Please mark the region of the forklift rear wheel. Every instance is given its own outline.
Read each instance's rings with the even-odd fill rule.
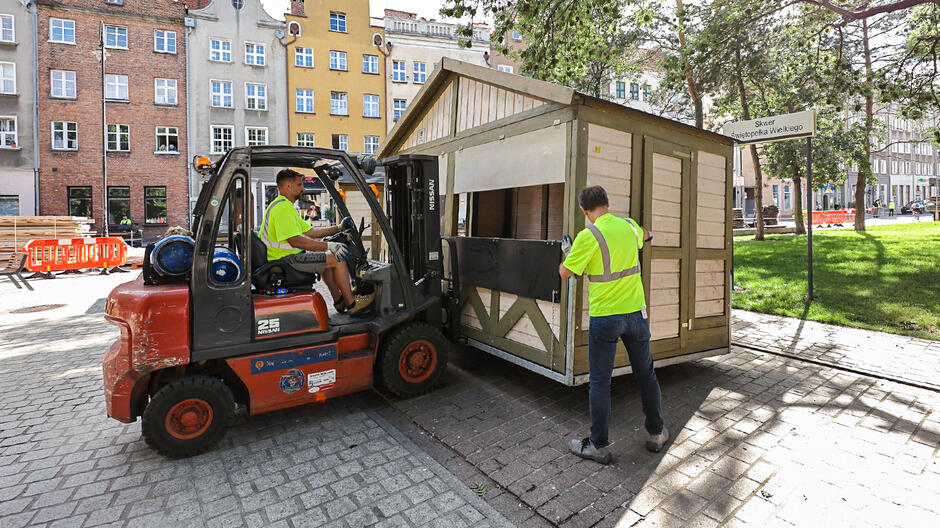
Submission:
[[[221,379],[203,375],[182,377],[162,387],[151,399],[142,416],[142,433],[147,444],[161,454],[173,458],[193,456],[211,449],[223,436],[232,422],[235,408],[234,399],[230,390]]]
[[[423,394],[433,388],[442,376],[447,364],[450,344],[440,331],[427,323],[417,322],[409,324],[393,333],[384,343],[379,366],[380,377],[385,387],[398,396],[409,397]]]

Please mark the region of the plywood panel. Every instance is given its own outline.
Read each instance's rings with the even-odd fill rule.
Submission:
[[[567,127],[550,127],[545,128],[472,147],[456,151],[454,192],[459,193],[547,184],[564,182],[567,156]]]
[[[519,94],[465,77],[460,78],[460,92],[458,96],[458,116],[464,116],[458,119],[457,131],[461,132],[544,105],[545,101],[529,97],[523,94]]]

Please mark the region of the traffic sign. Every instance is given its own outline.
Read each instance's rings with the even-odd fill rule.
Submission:
[[[834,186],[830,184],[825,186],[823,193],[824,195],[828,195],[831,196],[835,194],[834,187]]]

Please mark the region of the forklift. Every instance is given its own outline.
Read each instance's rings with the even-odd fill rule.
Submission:
[[[396,156],[382,161],[386,174],[386,203],[384,209],[361,173],[372,174],[377,161],[364,155],[354,159],[341,150],[290,146],[263,146],[232,149],[214,165],[206,158],[195,158],[198,171],[208,177],[194,206],[191,267],[184,274],[167,278],[154,269],[152,244],[146,249],[142,277],[114,288],[106,302],[106,320],[120,328],[121,334],[102,359],[107,416],[128,424],[142,417],[142,436],[152,449],[174,459],[208,451],[220,441],[233,421],[237,403],[252,415],[313,403],[372,388],[375,381],[402,398],[430,391],[441,378],[453,343],[458,339],[459,284],[444,279],[440,228],[437,157],[419,155]],[[293,269],[287,262],[266,260],[266,246],[252,229],[251,169],[259,167],[285,167],[311,169],[330,195],[341,218],[350,214],[335,183],[344,172],[351,176],[369,206],[387,244],[387,263],[368,259],[362,240],[365,222],[324,239],[344,243],[350,251],[346,261],[355,292],[376,295],[367,315],[329,314],[323,297],[313,286],[320,276]],[[238,264],[223,280],[213,273],[213,256],[220,247]]]

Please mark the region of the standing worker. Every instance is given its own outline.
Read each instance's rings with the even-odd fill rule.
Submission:
[[[895,203],[893,199],[891,199],[888,206],[889,210],[889,217],[893,217],[894,215],[895,207]]]
[[[583,439],[571,439],[568,449],[575,455],[605,464],[610,462],[608,434],[610,417],[610,386],[618,340],[623,340],[634,374],[639,385],[647,435],[646,448],[654,452],[660,452],[669,436],[661,414],[661,391],[654,369],[650,349],[650,332],[640,271],[639,251],[653,236],[631,219],[623,219],[608,213],[609,201],[605,190],[597,185],[581,190],[578,204],[592,225],[579,232],[571,246],[570,239],[563,241],[564,260],[558,271],[563,280],[586,272],[589,285],[589,396],[591,427],[590,436]]]

